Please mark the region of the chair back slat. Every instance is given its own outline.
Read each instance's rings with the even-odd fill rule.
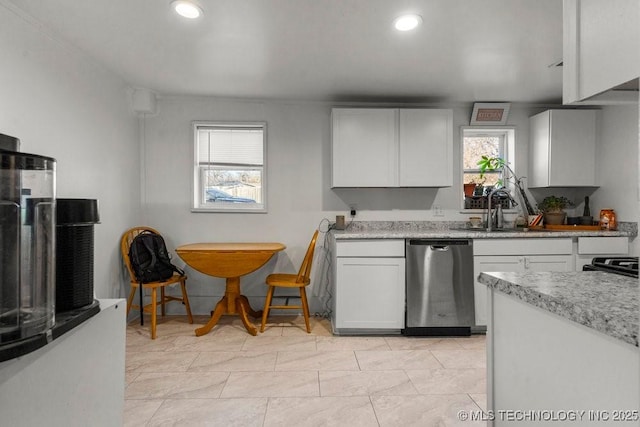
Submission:
[[[310,276],[314,253],[319,232],[317,229],[314,233],[304,258],[297,276],[296,281],[298,283],[305,283],[310,280]]]

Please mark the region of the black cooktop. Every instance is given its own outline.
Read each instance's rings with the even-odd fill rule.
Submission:
[[[583,271],[603,271],[626,276],[638,278],[638,267],[639,257],[597,257],[592,260],[591,264],[583,265]]]

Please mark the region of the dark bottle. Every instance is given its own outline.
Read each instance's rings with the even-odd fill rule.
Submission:
[[[589,197],[587,196],[585,196],[585,202],[583,214],[585,217],[591,216],[589,205]]]

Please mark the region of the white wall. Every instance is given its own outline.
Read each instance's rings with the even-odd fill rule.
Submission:
[[[324,218],[333,219],[336,214],[348,214],[348,207],[355,204],[358,209],[357,220],[465,220],[468,215],[461,211],[460,164],[454,164],[454,186],[441,189],[330,189],[330,105],[323,103],[297,103],[218,99],[205,97],[164,97],[159,100],[157,114],[142,120],[146,133],[144,160],[139,155],[137,120],[130,111],[126,83],[78,51],[44,33],[26,17],[17,15],[11,7],[0,1],[0,50],[4,64],[0,69],[0,132],[20,137],[23,150],[57,158],[58,197],[99,198],[101,223],[95,226],[96,240],[95,286],[98,297],[126,296],[118,248],[119,237],[126,228],[143,222],[158,228],[167,236],[170,247],[196,241],[219,240],[271,240],[285,242],[287,249],[264,268],[243,280],[243,292],[254,297],[254,305],[260,306],[264,292],[263,277],[273,270],[294,271],[300,263],[312,232]],[[192,141],[190,122],[194,120],[262,120],[268,122],[268,214],[190,213]],[[624,150],[637,150],[637,106],[627,107],[605,107],[602,118],[602,141],[598,154],[603,186],[592,195],[594,215],[605,205],[614,206],[622,221],[637,221],[638,205],[627,197],[630,186],[637,185],[637,154],[626,155]],[[514,167],[518,175],[527,175],[528,117],[545,109],[514,104],[511,109],[508,125],[515,126],[517,151]],[[213,307],[214,295],[222,295],[224,288],[222,281],[191,272],[190,294],[197,312],[205,313]],[[470,106],[454,106],[454,158],[460,155],[460,126],[469,124]],[[315,293],[324,285],[324,277],[316,271]],[[441,207],[446,216],[434,217],[435,206]],[[142,195],[139,186],[141,172],[144,177]],[[317,264],[320,271],[327,265]]]
[[[639,217],[638,194],[639,177],[638,172],[638,104],[623,106],[612,106],[604,107],[602,112],[599,144],[596,151],[597,177],[601,187],[593,193],[591,207],[592,214],[598,215],[601,208],[615,208],[618,220],[636,222]],[[640,254],[640,239],[635,239],[632,245],[632,249],[634,256]]]
[[[57,160],[57,198],[98,198],[101,222],[95,226],[95,258],[94,289],[97,296],[103,298],[124,295],[118,239],[124,230],[138,222],[140,212],[139,193],[139,157],[137,121],[129,107],[127,88],[125,82],[78,51],[44,33],[27,18],[15,13],[13,9],[0,2],[0,49],[2,61],[0,68],[0,132],[17,137],[21,140],[21,151],[53,157]]]
[[[358,207],[358,220],[432,220],[436,221],[447,220],[454,220],[463,221],[468,219],[469,214],[461,211],[463,203],[462,192],[461,152],[462,148],[461,133],[460,127],[469,125],[472,106],[456,106],[438,105],[437,108],[452,108],[454,112],[453,147],[454,168],[453,173],[453,186],[446,188],[408,188],[386,189],[334,189],[333,191],[343,203],[331,208],[346,210],[352,203]],[[519,176],[526,176],[528,169],[528,117],[543,110],[545,108],[513,104],[510,112],[507,125],[515,127],[516,139],[516,150],[515,161],[511,166]],[[434,216],[436,206],[442,209],[444,216]],[[330,140],[325,143],[330,144]]]
[[[287,245],[286,252],[271,260],[266,267],[242,279],[242,289],[257,309],[263,304],[265,292],[264,279],[268,273],[277,270],[293,271],[298,268],[313,232],[332,206],[342,206],[339,200],[328,188],[329,179],[328,172],[329,111],[325,106],[309,104],[304,106],[275,103],[175,97],[159,99],[158,114],[146,119],[145,180],[147,184],[143,217],[146,223],[157,228],[164,234],[171,249],[181,244],[208,241],[279,241]],[[193,120],[267,121],[268,213],[191,213],[190,196],[193,154],[191,124]],[[189,296],[194,312],[206,313],[213,308],[214,297],[224,294],[224,283],[222,279],[210,278],[189,269]]]
[[[602,111],[599,143],[596,149],[597,177],[600,187],[593,195],[592,213],[597,214],[601,208],[614,208],[618,218],[623,221],[638,221],[638,166],[637,162],[638,154],[638,105],[632,106],[612,106],[604,107]]]
[[[451,188],[341,189],[330,189],[330,103],[235,100],[206,97],[161,97],[158,103],[158,114],[146,118],[145,164],[144,221],[164,232],[171,248],[182,244],[206,241],[279,241],[287,245],[287,250],[271,260],[267,266],[242,279],[242,289],[256,308],[262,304],[265,292],[264,279],[272,271],[294,271],[298,268],[312,232],[324,218],[333,220],[336,214],[348,214],[349,206],[356,205],[358,209],[357,220],[465,220],[469,214],[461,211],[461,174],[459,161],[454,166],[454,184]],[[268,129],[268,214],[190,213],[191,166],[193,154],[191,124],[195,120],[267,121]],[[615,207],[622,221],[637,221],[638,212],[637,203],[626,194],[637,195],[637,106],[605,107],[602,114],[601,143],[598,148],[598,164],[602,187],[598,190],[584,190],[592,197],[591,209],[595,216],[605,204]],[[526,176],[528,172],[528,117],[544,110],[543,106],[512,105],[508,124],[516,128],[516,158],[513,166],[518,175]],[[195,313],[208,313],[224,291],[224,281],[189,270],[190,278],[189,293]],[[468,125],[471,107],[454,106],[454,159],[460,156],[460,126]],[[321,249],[317,254],[312,295],[325,294],[327,262]],[[565,193],[579,204],[585,195],[580,190],[554,189],[548,191]],[[312,311],[325,311],[316,298],[312,298]],[[442,208],[444,216],[434,216],[436,206]]]
[[[264,268],[242,279],[242,290],[257,308],[263,303],[265,294],[264,277],[275,270],[293,272],[299,266],[313,231],[324,218],[334,220],[336,214],[348,214],[349,205],[354,204],[358,207],[357,220],[465,220],[469,214],[460,212],[462,197],[460,163],[454,166],[454,187],[438,189],[423,188],[409,189],[330,189],[330,104],[307,102],[292,103],[271,101],[230,100],[204,97],[161,97],[158,102],[158,114],[146,118],[145,165],[144,221],[161,230],[166,237],[171,250],[181,244],[208,241],[278,241],[286,244],[287,250],[276,257]],[[268,214],[209,213],[190,213],[190,196],[193,154],[191,124],[195,120],[267,121],[268,131]],[[211,278],[189,269],[189,297],[195,312],[208,313],[219,296],[225,292],[223,279]],[[513,106],[508,124],[516,127],[518,150],[515,167],[518,174],[526,175],[528,132],[528,117],[542,110]],[[454,158],[460,158],[460,126],[469,124],[471,106],[454,108]],[[323,291],[327,279],[319,271],[326,271],[327,266],[321,249],[316,258],[314,281],[312,285],[313,295]],[[432,208],[437,205],[443,209],[445,217],[434,217]],[[323,307],[314,297],[311,302],[313,311],[324,311]]]

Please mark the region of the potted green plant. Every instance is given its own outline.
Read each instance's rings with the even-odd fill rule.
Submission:
[[[558,196],[552,195],[543,199],[541,203],[538,204],[538,209],[543,213],[545,224],[552,225],[557,225],[564,224],[566,213],[564,210],[569,207],[573,206],[573,204],[570,200],[563,196]]]
[[[509,178],[509,174],[513,178],[514,184],[518,191],[518,196],[522,204],[521,209],[525,219],[530,215],[535,215],[535,211],[531,205],[528,199],[525,191],[522,182],[525,177],[518,177],[505,160],[500,157],[491,157],[483,155],[477,163],[482,178],[487,171],[493,171],[503,169],[505,180]],[[503,187],[505,182],[501,179],[497,183],[497,187]]]

